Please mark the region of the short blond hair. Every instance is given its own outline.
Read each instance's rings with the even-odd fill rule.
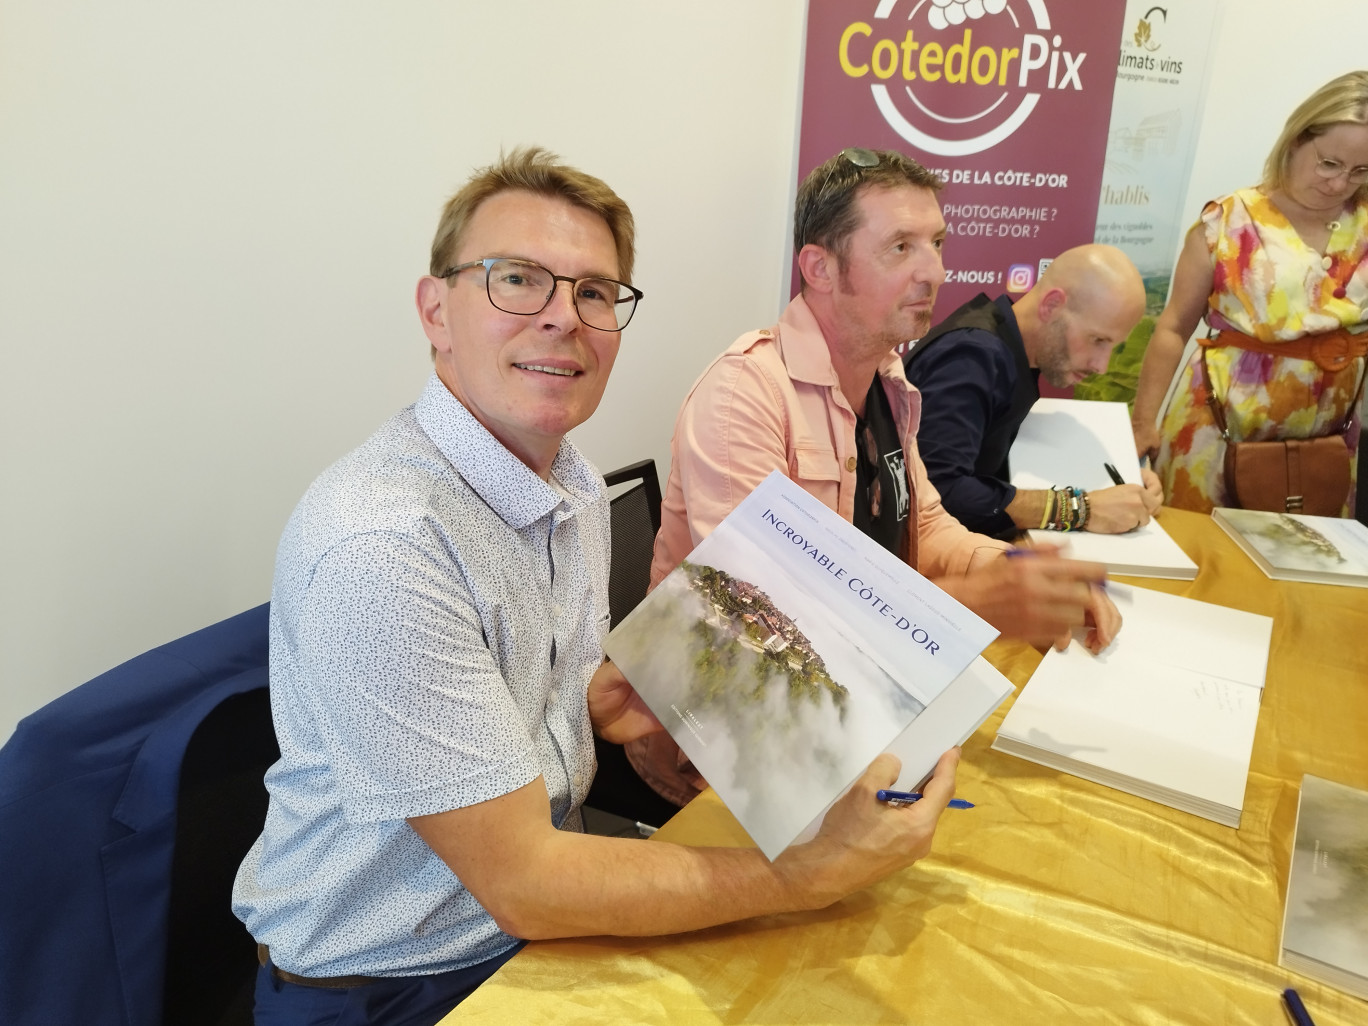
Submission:
[[[1269,190],[1285,188],[1293,151],[1299,146],[1323,134],[1339,123],[1368,125],[1368,71],[1358,70],[1342,75],[1325,84],[1299,105],[1289,117],[1265,164],[1262,184]],[[1368,182],[1355,192],[1358,197],[1368,196]]]
[[[470,220],[483,202],[502,192],[520,190],[537,195],[563,199],[602,218],[607,225],[614,240],[621,279],[630,282],[634,263],[634,219],[626,203],[601,180],[560,162],[560,158],[542,147],[518,147],[494,164],[477,169],[463,187],[445,204],[431,248],[430,274],[441,277],[454,264]]]

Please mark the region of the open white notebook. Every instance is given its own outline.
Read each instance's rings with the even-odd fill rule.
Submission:
[[[1110,648],[1094,657],[1075,639],[1064,652],[1048,652],[1002,723],[993,748],[1232,826],[1238,827],[1267,664],[1272,618],[1112,582],[1110,592],[1125,622]]]
[[[1142,483],[1129,417],[1125,403],[1043,398],[1035,403],[1022,425],[1009,456],[1012,484],[1019,488],[1034,489],[1068,485],[1089,490],[1110,487],[1113,483],[1104,466],[1109,463],[1117,469],[1125,483]],[[1196,576],[1197,566],[1166,532],[1158,519],[1128,534],[1108,535],[1084,531],[1066,535],[1044,531],[1028,531],[1032,540],[1054,545],[1066,541],[1072,556],[1105,564],[1114,573],[1190,580]]]

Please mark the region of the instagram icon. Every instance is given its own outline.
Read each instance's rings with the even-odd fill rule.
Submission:
[[[1035,269],[1031,264],[1017,264],[1009,265],[1007,276],[1006,288],[1009,293],[1026,293],[1033,287],[1035,280]]]

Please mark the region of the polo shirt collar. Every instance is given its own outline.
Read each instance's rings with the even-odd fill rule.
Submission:
[[[419,425],[464,480],[498,516],[515,529],[522,529],[550,514],[564,503],[566,516],[572,515],[602,496],[602,482],[596,470],[568,439],[563,439],[550,471],[564,492],[558,492],[497,440],[462,404],[434,372],[416,404],[414,413]]]

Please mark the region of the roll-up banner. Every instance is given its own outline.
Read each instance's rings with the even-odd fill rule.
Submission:
[[[1176,252],[1183,234],[1197,219],[1198,209],[1183,210],[1205,93],[1207,56],[1216,12],[1214,0],[1168,0],[1161,7],[1150,0],[1129,0],[1122,38],[1096,229],[1096,241],[1118,246],[1129,255],[1145,279],[1149,293],[1148,314],[1157,314],[1164,305]]]
[[[899,150],[938,173],[945,183],[940,195],[948,232],[943,256],[948,276],[935,305],[939,319],[979,292],[1020,294],[1029,290],[1048,261],[1062,250],[1093,240],[1098,226],[1098,204],[1126,2],[1122,0],[809,0],[798,170],[798,179],[846,146]]]

